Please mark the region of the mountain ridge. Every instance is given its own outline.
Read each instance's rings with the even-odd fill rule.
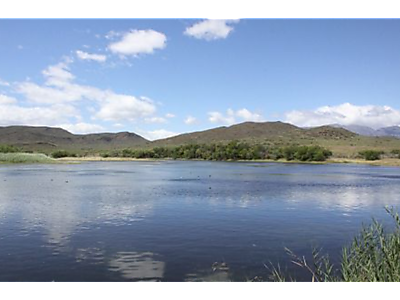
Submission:
[[[225,126],[199,131],[182,134],[172,137],[150,141],[132,132],[77,134],[70,133],[66,129],[50,127],[16,126],[0,127],[0,144],[6,144],[16,146],[25,151],[34,151],[46,153],[51,153],[57,150],[69,150],[80,155],[95,155],[105,151],[138,148],[173,147],[188,144],[208,144],[227,143],[233,140],[241,141],[250,144],[260,144],[268,146],[309,145],[317,145],[327,148],[344,157],[355,154],[362,150],[370,149],[387,150],[400,149],[400,139],[389,137],[372,137],[359,135],[346,129],[333,126],[324,126],[309,128],[301,128],[291,124],[278,121],[279,122],[246,122],[229,126]]]
[[[353,124],[351,125],[332,124],[328,126],[331,126],[337,128],[342,128],[360,135],[367,136],[378,136],[382,137],[386,136],[400,138],[400,126],[394,126],[384,127],[376,129],[366,126]]]
[[[16,146],[28,151],[42,151],[62,149],[67,150],[74,150],[78,149],[82,151],[101,150],[107,150],[125,147],[145,146],[149,141],[139,135],[130,132],[108,133],[74,134],[62,128],[42,126],[8,126],[6,127],[0,127],[0,144],[6,144]]]

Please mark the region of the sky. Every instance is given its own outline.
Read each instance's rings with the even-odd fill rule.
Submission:
[[[249,121],[282,121],[305,127],[329,124],[360,125],[376,128],[400,125],[400,19],[252,19],[218,20],[194,19],[100,19],[88,20],[76,19],[52,20],[36,19],[26,20],[20,19],[4,20],[0,21],[0,126],[25,125],[61,127],[73,133],[112,132],[134,132],[150,140]]]

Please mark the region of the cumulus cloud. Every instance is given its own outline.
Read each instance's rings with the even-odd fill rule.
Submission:
[[[177,117],[173,114],[169,113],[168,113],[164,116],[168,119],[172,119]]]
[[[77,134],[83,134],[90,133],[103,132],[105,128],[102,126],[97,124],[93,124],[81,122],[80,123],[72,124],[65,124],[57,125],[57,127],[60,127],[72,133]]]
[[[108,121],[121,121],[123,120],[132,121],[149,116],[155,113],[156,107],[153,101],[143,97],[137,98],[133,96],[125,95],[110,94],[106,99],[100,110],[96,115],[96,118],[102,119]]]
[[[91,113],[92,120],[109,121],[116,123],[128,121],[133,122],[140,120],[152,122],[159,122],[166,119],[155,116],[156,104],[151,100],[145,97],[136,97],[132,95],[118,94],[111,90],[104,90],[92,86],[75,83],[75,77],[71,72],[69,66],[71,61],[67,60],[48,67],[42,71],[45,82],[41,85],[30,81],[18,82],[13,85],[16,92],[23,96],[25,101],[20,103],[14,98],[4,95],[0,95],[0,124],[5,125],[41,125],[54,126],[61,124],[68,130],[77,133],[97,132],[104,129],[101,125],[85,123],[82,119],[81,110],[85,109]]]
[[[97,54],[92,54],[79,50],[77,50],[76,53],[77,57],[82,60],[94,61],[101,62],[105,62],[107,58],[105,55]]]
[[[192,116],[188,116],[184,121],[184,123],[188,125],[192,125],[197,123],[197,119],[196,118]]]
[[[158,129],[160,130],[147,131],[141,130],[137,130],[140,135],[147,139],[151,141],[161,139],[170,137],[178,135],[179,133],[174,132],[163,129]]]
[[[14,104],[18,101],[15,98],[7,96],[7,95],[0,94],[0,105],[3,105]]]
[[[219,112],[214,111],[208,113],[209,117],[210,118],[208,118],[211,123],[216,123],[221,124],[230,125],[234,124],[238,122],[248,121],[259,122],[265,121],[265,120],[262,115],[258,114],[259,113],[252,112],[244,108],[236,111],[229,109],[227,110],[226,114],[223,114]]]
[[[184,34],[193,37],[197,39],[203,39],[209,41],[220,39],[224,39],[228,37],[228,35],[232,32],[234,28],[227,24],[231,24],[239,22],[239,20],[205,20],[195,24],[190,27],[186,28]]]
[[[143,119],[146,121],[144,122],[151,123],[165,123],[168,121],[165,118],[161,117],[149,117],[151,118],[147,118]]]
[[[301,111],[297,110],[288,112],[285,115],[286,120],[285,121],[301,127],[312,127],[332,124],[349,125],[356,125],[367,126],[376,129],[383,127],[400,125],[400,111],[396,110],[389,106],[381,106],[369,105],[359,106],[348,103],[345,103],[337,106],[324,106],[312,111]]]
[[[65,105],[55,105],[47,107],[41,107],[37,106],[31,107],[25,107],[12,103],[0,103],[0,125],[4,126],[13,125],[25,125],[48,126],[54,126],[60,122],[67,122],[71,118],[77,119],[75,118],[79,116],[79,112],[73,106]]]
[[[66,103],[78,101],[85,99],[99,101],[104,100],[104,98],[112,92],[101,90],[97,88],[89,86],[81,85],[74,83],[75,76],[70,72],[68,64],[69,63],[64,62],[50,66],[43,71],[42,73],[45,78],[45,82],[43,86],[29,81],[22,82],[16,84],[16,90],[25,96],[28,101],[36,103],[45,104]]]
[[[6,86],[6,87],[10,86],[10,83],[6,81],[5,81],[0,78],[0,86]]]
[[[167,39],[164,34],[153,30],[131,30],[130,32],[123,34],[121,39],[119,41],[109,44],[108,48],[112,53],[121,55],[122,56],[136,56],[140,54],[152,54],[156,50],[165,48]],[[115,32],[112,36],[116,36]]]

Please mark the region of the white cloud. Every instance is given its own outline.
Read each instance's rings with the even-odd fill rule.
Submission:
[[[167,38],[164,34],[153,30],[133,30],[129,32],[122,35],[122,39],[109,45],[108,44],[108,49],[115,54],[126,56],[130,55],[132,56],[136,56],[140,54],[150,54],[154,52],[154,50],[166,48],[166,42]]]
[[[197,123],[197,119],[196,118],[192,116],[188,116],[184,121],[184,123],[188,125],[192,125]]]
[[[15,98],[7,96],[7,95],[0,94],[0,105],[3,105],[14,104],[18,101]]]
[[[51,86],[63,86],[69,83],[76,78],[75,77],[69,70],[68,62],[62,62],[55,65],[51,65],[46,69],[41,72],[45,76],[46,80],[46,85]]]
[[[118,122],[126,120],[131,121],[146,117],[152,117],[156,110],[156,105],[150,100],[144,97],[139,98],[129,95],[118,94],[110,90],[102,90],[96,87],[81,85],[74,83],[75,76],[69,70],[68,63],[61,63],[49,67],[42,72],[45,78],[45,85],[43,86],[30,82],[22,82],[17,85],[17,91],[25,96],[28,101],[35,103],[47,105],[65,103],[72,103],[84,100],[92,101],[100,108],[92,114],[95,118],[107,121],[114,121]]]
[[[235,112],[234,110],[230,109],[228,109],[225,115],[219,112],[214,111],[208,113],[209,117],[210,118],[208,118],[211,123],[216,123],[221,124],[230,125],[234,124],[238,122],[248,121],[259,122],[265,121],[265,120],[261,115],[257,113],[253,113],[248,110],[244,108]]]
[[[130,95],[118,94],[111,90],[104,90],[92,86],[76,84],[74,75],[69,70],[70,59],[48,67],[42,71],[45,81],[42,85],[30,81],[18,82],[14,84],[16,92],[24,96],[24,101],[20,103],[14,98],[4,95],[0,95],[0,125],[40,125],[55,126],[62,123],[65,128],[77,133],[83,133],[103,130],[102,125],[85,123],[81,115],[81,109],[90,112],[91,120],[111,121],[115,123],[121,123],[125,121],[135,122],[141,120],[148,122],[165,122],[165,118],[155,116],[156,108],[156,103],[145,97],[137,97]]]
[[[174,118],[175,116],[175,115],[171,113],[168,113],[164,116],[167,118]]]
[[[10,86],[10,83],[5,81],[0,78],[0,86],[8,86],[6,87]]]
[[[165,118],[161,117],[149,117],[151,118],[146,118],[143,120],[147,123],[165,123],[168,121]]]
[[[86,52],[80,51],[82,50],[77,50],[76,53],[77,57],[82,60],[96,61],[99,62],[105,62],[107,58],[105,55],[97,54],[91,54]]]
[[[100,111],[96,114],[96,118],[102,119],[108,121],[115,121],[117,122],[125,120],[130,121],[135,121],[138,119],[150,116],[155,113],[156,107],[152,101],[146,98],[137,98],[133,96],[113,94],[110,94],[106,99],[104,104],[102,104]]]
[[[56,125],[56,127],[60,127],[72,133],[77,134],[84,134],[89,133],[102,132],[104,131],[104,127],[100,125],[81,122],[82,123],[70,124],[66,124]]]
[[[178,135],[179,133],[174,132],[163,129],[158,129],[160,130],[147,131],[141,130],[137,130],[138,134],[151,141],[155,140],[162,139]]]
[[[230,125],[235,123],[236,121],[233,110],[228,108],[226,116],[219,112],[210,112],[208,113],[209,117],[209,121],[212,123],[216,123]]]
[[[6,126],[9,125],[25,125],[48,126],[54,126],[60,122],[67,122],[71,118],[79,118],[79,112],[73,106],[65,105],[57,105],[46,107],[25,107],[14,104],[4,104],[0,103],[0,125]]]
[[[400,111],[394,109],[388,106],[379,106],[371,105],[359,106],[348,103],[345,103],[337,106],[324,106],[312,111],[292,111],[285,114],[286,121],[295,125],[303,127],[310,127],[333,124],[350,125],[357,125],[366,126],[377,129],[383,127],[400,125]]]
[[[232,23],[236,23],[240,20],[205,20],[195,24],[190,27],[186,28],[184,34],[199,39],[203,39],[208,41],[227,38],[229,34],[233,31],[233,27],[228,25],[228,24]]]
[[[257,113],[253,113],[248,110],[244,108],[242,109],[241,109],[236,112],[236,116],[240,118],[245,121],[261,122],[265,120],[264,119],[261,115]]]

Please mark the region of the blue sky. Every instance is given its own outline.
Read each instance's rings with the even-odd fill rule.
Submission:
[[[59,126],[75,133],[132,131],[151,139],[248,121],[285,121],[300,126],[315,126],[334,123],[363,125],[375,128],[400,124],[400,20],[329,20],[325,19],[305,20],[252,19],[232,20],[169,19],[115,20],[0,20],[0,126],[13,125]]]

